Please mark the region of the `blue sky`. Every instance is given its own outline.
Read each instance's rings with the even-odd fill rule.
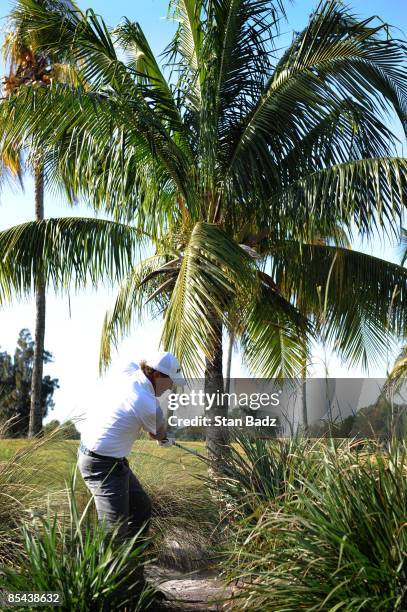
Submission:
[[[62,419],[76,412],[83,404],[83,400],[97,380],[97,372],[100,330],[105,311],[113,299],[114,292],[102,288],[96,292],[87,291],[77,296],[70,295],[70,305],[67,298],[57,298],[49,294],[47,305],[47,327],[45,347],[55,355],[55,363],[46,366],[46,372],[60,379],[61,389],[55,394],[56,408],[50,417]],[[90,6],[104,17],[108,25],[115,25],[124,15],[140,23],[155,53],[161,52],[168,42],[174,29],[174,24],[165,20],[168,5],[167,0],[95,0],[89,3],[82,0],[78,3],[82,9]],[[33,187],[31,179],[26,177],[24,194],[16,188],[4,187],[0,194],[0,230],[33,219]],[[0,350],[14,351],[19,330],[25,326],[34,331],[34,302],[30,300],[23,304],[15,304],[0,311]],[[355,0],[346,3],[354,9],[354,13],[364,18],[373,15],[379,15],[383,20],[400,29],[399,37],[404,39],[407,28],[407,13],[404,0]],[[117,360],[121,362],[142,358],[144,353],[158,347],[161,327],[160,321],[147,321],[137,327],[131,337],[122,343]],[[310,0],[299,0],[294,3],[287,3],[288,23],[282,23],[282,46],[290,41],[294,32],[303,28],[317,3]],[[62,199],[54,194],[46,194],[46,216],[91,216],[90,212],[83,204],[71,210]],[[397,248],[383,240],[373,245],[355,244],[355,247],[397,262]],[[330,376],[360,376],[360,370],[346,368],[335,357],[328,355]],[[386,367],[390,366],[394,357],[390,352],[386,361],[381,367],[372,369],[370,374],[377,377],[384,376]],[[322,372],[324,357],[320,350],[316,348],[314,356],[316,372]],[[12,5],[11,1],[1,0],[0,17],[3,28],[5,16]],[[234,355],[233,375],[238,376],[243,373],[238,355]],[[399,126],[393,127],[400,134]],[[5,67],[0,64],[3,73]]]

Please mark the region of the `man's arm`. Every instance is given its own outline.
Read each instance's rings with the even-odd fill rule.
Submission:
[[[167,425],[166,420],[162,411],[161,407],[157,404],[155,413],[154,418],[154,425],[150,427],[150,423],[145,423],[144,427],[148,433],[151,439],[158,441],[164,440],[167,435]],[[152,433],[153,430],[156,433]]]
[[[166,438],[167,433],[166,428],[166,423],[162,422],[158,428],[156,434],[148,433],[151,439],[160,441]]]

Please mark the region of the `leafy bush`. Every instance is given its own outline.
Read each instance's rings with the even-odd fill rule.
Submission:
[[[349,449],[323,448],[323,467],[321,478],[309,480],[306,476],[307,463],[304,467],[303,486],[284,508],[263,503],[263,510],[255,525],[247,518],[241,522],[237,539],[239,543],[228,561],[230,580],[240,580],[243,588],[239,596],[239,609],[293,612],[300,610],[354,612],[359,610],[381,612],[407,610],[407,447],[392,440],[387,449],[371,448],[371,454],[361,454]]]
[[[117,530],[107,535],[102,525],[92,521],[88,512],[89,504],[81,515],[78,511],[74,494],[75,476],[68,491],[69,515],[62,519],[50,513],[34,515],[30,523],[23,523],[21,528],[23,533],[25,554],[21,556],[19,567],[6,566],[0,578],[0,588],[8,591],[63,592],[63,605],[61,610],[80,612],[107,610],[122,610],[128,604],[133,612],[147,609],[153,600],[154,593],[151,587],[140,589],[138,580],[144,559],[145,541],[141,541],[137,536],[122,543],[116,541]],[[41,608],[49,611],[55,607],[51,606]]]
[[[280,502],[289,495],[293,494],[302,487],[302,476],[305,471],[310,480],[318,477],[321,467],[321,446],[319,441],[310,441],[302,437],[284,438],[271,440],[253,436],[241,431],[236,431],[233,438],[233,443],[224,450],[222,458],[222,474],[215,476],[211,483],[212,487],[221,492],[223,501],[232,512],[234,518],[238,514],[251,514],[258,506],[267,502]]]

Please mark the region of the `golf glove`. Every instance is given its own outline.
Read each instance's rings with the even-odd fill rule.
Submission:
[[[159,446],[165,447],[169,447],[172,446],[175,442],[175,438],[173,437],[169,437],[162,440],[158,441]]]

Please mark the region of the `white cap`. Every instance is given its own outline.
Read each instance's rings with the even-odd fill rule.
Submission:
[[[153,369],[170,377],[174,384],[182,386],[182,385],[186,385],[186,381],[182,375],[180,365],[176,357],[172,354],[168,352],[159,352],[150,356],[150,358],[146,359],[146,364]]]

